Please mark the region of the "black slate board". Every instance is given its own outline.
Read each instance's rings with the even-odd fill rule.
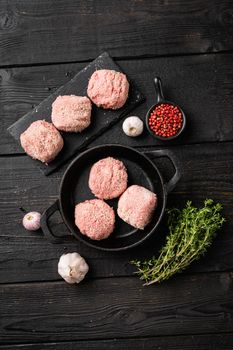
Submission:
[[[123,117],[144,100],[144,96],[135,86],[132,82],[129,77],[128,78],[130,85],[129,97],[125,105],[120,110],[104,110],[93,105],[92,116],[92,122],[89,128],[78,134],[61,132],[64,142],[64,147],[57,157],[52,162],[47,165],[32,159],[33,162],[36,163],[45,175],[49,175],[78,152],[82,150],[97,137]],[[107,52],[104,52],[76,75],[66,84],[61,87],[31,111],[25,115],[15,123],[8,128],[8,130],[13,137],[20,143],[20,134],[26,130],[32,122],[41,119],[51,122],[51,106],[54,100],[60,95],[69,95],[73,94],[78,95],[85,96],[89,79],[95,70],[104,69],[112,69],[118,71],[122,71],[119,66],[115,63]]]

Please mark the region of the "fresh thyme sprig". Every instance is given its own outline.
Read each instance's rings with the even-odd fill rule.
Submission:
[[[204,201],[204,207],[199,209],[193,206],[191,201],[188,201],[186,205],[183,209],[171,209],[167,210],[168,218],[168,228],[169,232],[167,236],[166,243],[162,248],[158,258],[154,257],[148,260],[143,261],[135,260],[130,263],[134,264],[137,267],[138,271],[136,272],[145,283],[145,285],[149,285],[153,283],[160,282],[169,278],[173,275],[182,271],[190,265],[195,260],[199,259],[206,251],[211,244],[216,235],[217,230],[220,228],[225,220],[220,214],[222,207],[220,203],[215,204],[210,198]]]

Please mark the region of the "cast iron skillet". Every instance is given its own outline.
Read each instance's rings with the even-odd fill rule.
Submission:
[[[177,167],[177,160],[174,162],[174,156],[167,150],[157,150],[152,153],[157,157],[167,157],[172,160],[175,168],[175,174],[168,183],[165,183],[159,171],[154,163],[146,156],[142,153],[132,148],[114,144],[96,146],[88,150],[79,155],[71,164],[66,171],[61,182],[59,199],[43,213],[41,221],[41,226],[45,236],[54,243],[61,243],[61,237],[57,237],[52,231],[48,220],[56,211],[60,211],[64,222],[73,236],[89,246],[102,250],[109,251],[118,251],[128,249],[138,245],[147,239],[157,228],[163,216],[166,204],[167,194],[173,189],[180,177],[179,171]],[[128,170],[128,185],[136,184],[143,186],[157,194],[158,200],[158,205],[151,222],[144,230],[139,230],[132,227],[124,222],[116,215],[116,221],[115,230],[109,238],[99,241],[92,240],[80,233],[74,222],[74,209],[76,204],[88,199],[95,198],[88,186],[88,179],[91,166],[97,161],[108,156],[114,157],[123,161]],[[113,207],[116,211],[118,199],[107,200],[108,204]]]

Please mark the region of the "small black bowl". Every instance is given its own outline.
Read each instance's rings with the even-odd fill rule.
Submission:
[[[182,109],[176,104],[170,101],[165,100],[163,95],[161,79],[159,77],[155,77],[154,80],[154,85],[156,92],[157,96],[157,100],[156,104],[152,105],[149,109],[146,115],[146,125],[149,132],[153,137],[159,140],[166,141],[170,140],[175,139],[184,131],[186,124],[186,118],[184,113]],[[163,137],[155,134],[151,129],[149,125],[149,119],[151,112],[158,106],[162,104],[168,104],[172,105],[176,107],[181,111],[182,115],[182,125],[180,129],[175,135],[168,137]]]

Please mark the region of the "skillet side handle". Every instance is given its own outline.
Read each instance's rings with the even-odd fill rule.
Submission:
[[[151,152],[147,152],[148,154],[152,154],[159,158],[166,157],[171,161],[175,169],[175,172],[173,176],[165,185],[165,186],[167,193],[169,193],[173,190],[180,179],[181,177],[181,173],[179,169],[182,168],[178,159],[175,155],[174,153],[167,149],[162,149],[160,150],[156,150]]]
[[[68,236],[57,236],[53,233],[49,224],[49,218],[57,211],[61,212],[60,211],[59,202],[57,199],[50,207],[43,212],[41,219],[41,228],[43,232],[45,237],[52,243],[61,243],[63,238]]]

